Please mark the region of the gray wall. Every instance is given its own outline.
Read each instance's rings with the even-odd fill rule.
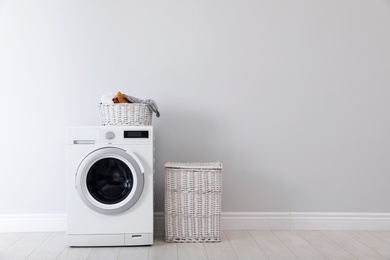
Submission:
[[[152,98],[158,103],[162,116],[154,119],[156,138],[156,211],[163,211],[163,195],[164,163],[168,161],[221,161],[224,165],[223,188],[223,211],[342,212],[390,212],[388,184],[390,180],[390,122],[388,114],[390,110],[390,0],[298,0],[294,1],[268,0],[127,1],[79,0],[58,1],[42,0],[0,0],[0,82],[1,92],[0,111],[1,127],[0,214],[65,213],[65,151],[66,127],[70,125],[99,125],[98,103],[101,94],[117,90],[141,98]]]

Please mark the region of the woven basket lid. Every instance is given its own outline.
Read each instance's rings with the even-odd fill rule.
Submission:
[[[171,162],[167,162],[165,165],[166,168],[176,168],[195,169],[215,169],[219,170],[222,169],[222,163],[218,162],[197,163],[187,163]]]

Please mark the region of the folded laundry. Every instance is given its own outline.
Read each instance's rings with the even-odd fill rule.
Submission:
[[[114,98],[111,100],[115,103],[130,103],[126,98],[121,92],[118,92]]]
[[[157,105],[155,101],[151,99],[148,99],[144,100],[124,94],[120,92],[119,92],[115,95],[111,92],[106,94],[105,94],[101,97],[100,102],[102,104],[126,103],[139,103],[148,105],[149,109],[155,113],[157,117],[160,117],[160,113],[158,109]]]
[[[150,109],[154,112],[155,112],[157,117],[160,117],[160,111],[159,113],[157,105],[155,101],[151,99],[142,100],[142,99],[137,98],[124,94],[122,95],[131,103],[140,103],[147,104]]]

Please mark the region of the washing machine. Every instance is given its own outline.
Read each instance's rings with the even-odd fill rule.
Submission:
[[[149,245],[153,244],[153,189],[154,159],[153,130],[152,126],[93,126],[89,127],[69,127],[67,139],[67,240],[68,246],[120,246]]]

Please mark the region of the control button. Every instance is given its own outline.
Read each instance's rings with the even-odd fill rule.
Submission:
[[[105,135],[106,139],[113,139],[115,137],[115,133],[110,131],[108,133],[107,131]]]

